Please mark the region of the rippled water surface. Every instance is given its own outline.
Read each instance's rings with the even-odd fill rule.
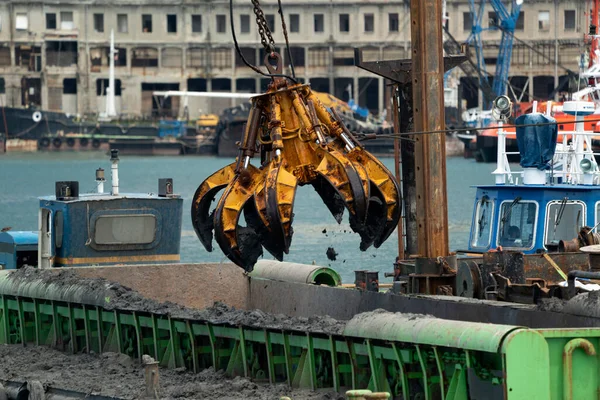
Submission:
[[[76,180],[80,182],[80,191],[85,193],[95,189],[94,175],[97,167],[104,168],[108,177],[110,173],[109,158],[102,154],[78,153],[0,154],[0,227],[10,226],[15,230],[37,230],[38,197],[53,194],[55,180]],[[337,224],[312,187],[307,186],[298,189],[295,205],[294,235],[287,261],[328,265],[338,270],[345,282],[353,282],[353,271],[359,269],[379,270],[383,280],[383,272],[391,271],[397,252],[397,236],[395,232],[379,249],[372,248],[364,252],[359,251],[360,238],[350,230],[347,217],[341,225]],[[192,197],[197,187],[208,175],[232,161],[228,159],[208,157],[131,157],[121,157],[119,177],[122,192],[156,192],[158,178],[173,178],[175,191],[184,198],[183,227],[181,246],[181,259],[185,262],[220,262],[226,260],[220,251],[208,253],[199,242],[192,228],[189,211]],[[451,249],[466,248],[475,190],[471,185],[493,183],[492,172],[495,166],[491,164],[481,164],[461,158],[448,158],[447,163],[449,224]],[[329,261],[326,255],[327,247],[333,247],[338,254],[337,261]],[[384,163],[393,171],[393,159],[383,159]]]

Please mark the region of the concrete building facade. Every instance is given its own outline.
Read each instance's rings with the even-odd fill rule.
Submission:
[[[0,105],[17,106],[33,105],[74,114],[94,114],[103,111],[108,76],[109,38],[113,30],[118,51],[115,56],[117,112],[134,116],[150,116],[158,112],[159,104],[151,93],[156,90],[258,92],[265,88],[267,80],[244,65],[234,50],[229,21],[229,2],[220,0],[4,0],[0,4]],[[388,106],[388,89],[382,79],[353,66],[353,48],[360,47],[366,60],[410,58],[410,30],[409,1],[400,0],[288,0],[283,3],[296,75],[316,90],[329,92],[342,99],[353,98],[376,114]],[[510,81],[523,92],[526,98],[547,96],[565,73],[563,67],[577,71],[579,55],[585,50],[582,38],[587,26],[586,2],[582,0],[525,1],[515,35],[527,43],[515,42]],[[234,19],[239,44],[247,61],[260,66],[264,54],[257,31],[252,4],[248,1],[234,0]],[[463,0],[447,0],[448,30],[459,41],[466,40],[471,30],[468,1]],[[289,61],[282,47],[284,43],[276,1],[265,0],[261,2],[268,23],[273,27],[273,38],[287,65]],[[501,33],[489,31],[483,34],[488,70],[493,73]],[[228,100],[208,101],[190,100],[190,113],[215,112],[233,103]],[[179,98],[160,103],[160,110],[176,115],[182,111]],[[484,25],[493,24],[494,15],[490,14],[484,20]]]

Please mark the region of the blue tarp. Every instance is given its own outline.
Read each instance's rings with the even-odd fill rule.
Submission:
[[[369,110],[365,108],[360,107],[359,105],[355,103],[353,99],[348,100],[348,104],[352,111],[356,113],[362,117],[366,119],[367,118],[369,114]]]
[[[169,136],[177,138],[185,135],[186,126],[184,121],[159,120],[159,137],[163,138]]]
[[[541,113],[533,113],[519,116],[514,123],[517,125],[516,132],[517,142],[521,158],[520,165],[524,168],[536,168],[540,170],[545,170],[550,169],[550,163],[555,153],[557,137],[557,129],[556,120],[553,118]],[[548,125],[541,125],[529,126],[533,124],[550,124]]]

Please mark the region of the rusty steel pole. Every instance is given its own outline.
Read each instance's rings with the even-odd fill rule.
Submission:
[[[394,132],[400,132],[399,112],[398,97],[398,92],[399,90],[398,85],[394,85],[392,91],[393,110],[392,115]],[[400,150],[400,138],[394,139],[395,176],[399,186],[401,187],[402,183],[402,179],[400,167],[401,163]],[[403,223],[404,218],[400,218],[398,224],[397,232],[398,236],[398,256],[400,260],[404,260],[405,256],[405,247]]]
[[[444,72],[444,64],[442,38],[442,0],[411,0],[411,35],[414,130],[419,132],[445,129],[443,80]],[[415,135],[415,165],[417,196],[418,251],[420,256],[430,258],[449,255],[446,174],[445,133]]]

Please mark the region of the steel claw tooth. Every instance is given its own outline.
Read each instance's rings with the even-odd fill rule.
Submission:
[[[322,160],[316,170],[320,178],[313,182],[313,186],[331,212],[338,223],[342,220],[344,208],[347,208],[351,214],[355,216],[358,221],[365,221],[367,214],[367,204],[368,194],[367,174],[365,170],[357,167],[341,153],[332,149],[325,150],[321,149],[319,151],[322,156]]]
[[[211,252],[213,249],[212,243],[214,226],[213,221],[214,210],[209,215],[209,210],[212,203],[215,198],[217,193],[227,186],[235,176],[235,167],[236,163],[232,163],[216,172],[204,180],[198,188],[193,196],[191,210],[192,224],[199,239],[207,251]]]
[[[360,248],[361,252],[366,250],[375,243],[376,249],[381,244],[380,239],[384,233],[386,227],[387,213],[387,204],[383,201],[383,196],[377,186],[371,182],[371,191],[372,195],[369,200],[369,211],[366,221],[362,222],[355,217],[351,215],[349,220],[352,230],[359,234],[361,238]]]
[[[280,161],[274,161],[268,165],[264,186],[258,190],[255,196],[255,202],[250,202],[245,209],[246,220],[249,226],[253,227],[260,237],[262,245],[277,259],[283,261],[283,253],[288,254],[293,232],[292,226],[293,216],[293,207],[297,185],[297,179],[283,167]]]
[[[398,225],[402,210],[402,204],[401,193],[395,178],[389,170],[377,159],[372,154],[358,147],[345,155],[355,163],[359,163],[364,166],[370,180],[372,194],[369,204],[369,213],[371,213],[372,198],[377,197],[382,204],[382,206],[385,211],[385,218],[381,218],[380,224],[383,225],[383,229],[375,236],[373,243],[376,248],[380,247],[383,242],[385,242]]]
[[[259,236],[251,227],[239,227],[239,220],[241,212],[264,180],[264,174],[256,168],[250,165],[247,169],[238,174],[227,188],[215,210],[214,221],[215,238],[224,254],[233,262],[248,272],[252,271],[254,265],[258,259],[263,254]]]

